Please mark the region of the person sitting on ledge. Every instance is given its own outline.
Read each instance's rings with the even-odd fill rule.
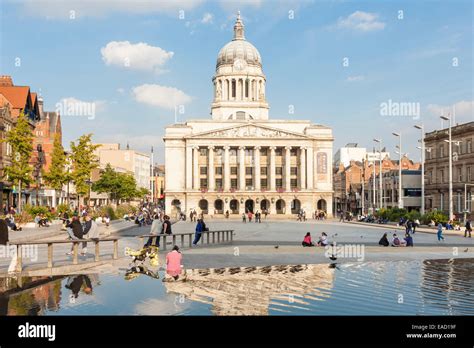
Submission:
[[[406,243],[405,240],[401,241],[396,234],[393,234],[392,246],[395,247],[401,247],[405,246]]]
[[[387,237],[387,233],[384,233],[384,234],[380,240],[378,244],[385,247],[388,247],[390,244]]]
[[[404,240],[405,242],[405,246],[409,247],[413,247],[413,240],[412,236],[408,233],[406,233],[405,236]]]
[[[320,237],[318,242],[317,244],[318,246],[322,246],[324,247],[328,245],[327,234],[324,232],[322,232],[321,237]]]
[[[306,234],[302,243],[302,246],[305,247],[310,247],[314,246],[314,243],[312,242],[310,232],[306,232],[308,233]]]

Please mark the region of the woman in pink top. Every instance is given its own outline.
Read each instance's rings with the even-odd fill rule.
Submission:
[[[309,232],[308,232],[304,238],[303,242],[302,243],[303,246],[305,247],[309,247],[314,246],[314,243],[312,243],[311,236]]]
[[[166,270],[167,274],[171,276],[176,280],[178,279],[180,274],[182,270],[181,265],[182,255],[179,251],[179,247],[178,246],[174,246],[173,250],[167,254],[166,259],[166,263],[167,265]]]

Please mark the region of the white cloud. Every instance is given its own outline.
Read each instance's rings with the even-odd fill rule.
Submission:
[[[145,84],[135,87],[132,89],[135,100],[139,102],[154,106],[161,107],[167,109],[174,110],[175,106],[179,105],[183,105],[188,103],[193,99],[182,91],[178,89],[171,87],[162,86],[154,84]]]
[[[106,46],[101,48],[102,60],[108,65],[112,65],[135,70],[143,70],[147,71],[162,72],[161,68],[167,61],[173,57],[174,53],[172,52],[168,52],[157,46],[151,46],[146,43],[141,43],[133,44],[128,41],[111,41]]]
[[[361,81],[365,79],[365,76],[361,75],[357,75],[355,76],[348,76],[346,80],[346,81],[350,82]]]
[[[337,28],[348,29],[359,31],[366,32],[384,29],[385,23],[378,20],[379,15],[375,13],[370,13],[361,11],[357,11],[344,18],[342,17],[338,19],[337,24]]]
[[[178,11],[183,10],[185,11],[193,9],[205,2],[205,0],[180,0],[158,1],[114,0],[40,0],[23,0],[21,3],[21,8],[26,14],[49,19],[70,20],[85,17],[104,17],[112,15],[116,13],[138,14],[165,13],[178,16]],[[73,12],[75,18],[70,18]]]
[[[431,104],[427,105],[427,109],[429,113],[430,113],[434,116],[438,116],[449,113],[453,115],[453,110],[456,119],[456,123],[474,121],[474,100],[470,101],[463,100],[451,105],[445,105]]]
[[[213,22],[213,16],[212,14],[207,12],[207,13],[204,14],[202,20],[201,18],[201,23],[206,24],[212,24]]]

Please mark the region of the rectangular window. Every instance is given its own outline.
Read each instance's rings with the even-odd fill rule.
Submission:
[[[458,170],[458,181],[461,182],[463,181],[463,177],[462,173],[463,175],[462,171],[462,167],[459,167]]]
[[[472,181],[471,168],[470,166],[466,168],[467,182],[471,182]]]
[[[221,189],[223,187],[222,184],[222,179],[216,179],[215,182],[215,186],[217,189]]]
[[[297,149],[295,148],[291,148],[290,152],[290,156],[297,156]]]
[[[263,156],[267,156],[267,149],[261,149],[260,151],[260,155]]]
[[[276,167],[275,170],[276,175],[282,175],[283,169],[283,167]]]
[[[297,179],[291,179],[290,182],[290,186],[292,189],[297,187]]]
[[[444,157],[444,146],[442,145],[440,145],[439,150],[440,158]]]
[[[293,175],[297,175],[297,167],[291,167],[290,170],[290,174]]]
[[[260,174],[263,175],[267,175],[267,167],[261,167],[260,170]]]
[[[237,179],[231,179],[231,188],[233,189],[237,189],[237,185],[238,185]]]
[[[276,186],[276,188],[280,188],[284,187],[282,185],[282,179],[277,179],[275,180]]]
[[[471,153],[472,151],[472,140],[468,140],[467,143],[467,153]]]
[[[246,187],[250,187],[253,186],[253,179],[251,178],[247,178],[245,181]]]
[[[444,183],[444,170],[440,170],[440,179],[439,183]]]
[[[207,179],[200,179],[200,187],[201,189],[209,187],[207,185]]]
[[[275,155],[278,156],[282,156],[282,148],[277,148],[275,151]]]
[[[200,169],[200,174],[203,175],[207,175],[207,167],[205,166],[201,166]]]
[[[216,167],[215,170],[215,174],[218,175],[222,175],[222,167]]]
[[[261,179],[261,187],[262,189],[266,189],[268,188],[267,185],[267,179]]]
[[[204,148],[200,148],[199,151],[201,156],[207,156],[207,153],[208,149]]]
[[[231,174],[232,175],[237,175],[237,170],[239,169],[235,166],[234,166],[230,168]]]
[[[253,173],[253,167],[246,167],[246,175],[252,175]]]
[[[442,193],[440,193],[440,210],[443,211],[444,209],[444,194]]]

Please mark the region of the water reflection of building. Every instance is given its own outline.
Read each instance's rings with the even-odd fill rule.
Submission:
[[[469,297],[474,293],[474,259],[453,259],[449,260],[443,259],[438,260],[424,260],[421,272],[421,283],[420,288],[423,305],[434,307],[448,314],[458,315],[463,314],[474,315],[474,299]],[[470,305],[465,305],[470,298]]]
[[[0,278],[0,315],[42,315],[47,311],[58,311],[61,298],[61,278],[55,277],[52,278],[46,277],[30,277],[19,280],[15,278]]]
[[[187,282],[169,282],[165,283],[168,291],[184,295],[187,299],[213,305],[212,312],[217,315],[266,315],[270,305],[277,310],[285,310],[285,307],[299,306],[307,304],[306,300],[319,300],[330,295],[328,290],[332,289],[334,278],[334,270],[325,265],[299,265],[295,266],[279,266],[236,268],[201,270],[187,270]]]

